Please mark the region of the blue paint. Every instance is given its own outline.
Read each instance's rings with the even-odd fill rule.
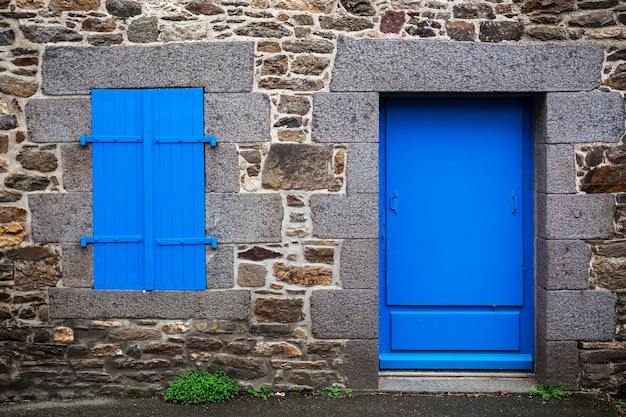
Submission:
[[[425,98],[421,99],[396,98],[384,100],[381,115],[381,229],[380,366],[384,369],[532,369],[533,337],[532,243],[533,227],[532,143],[530,102],[522,99]]]
[[[81,238],[81,244],[94,243],[94,289],[201,290],[206,288],[206,245],[216,246],[216,239],[205,237],[204,192],[204,143],[214,143],[215,138],[203,136],[203,89],[119,90],[93,90],[92,95],[92,136],[80,138],[83,143],[91,142],[93,159],[94,237]]]

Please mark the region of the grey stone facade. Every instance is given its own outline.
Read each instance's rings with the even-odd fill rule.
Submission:
[[[6,129],[0,129],[1,210],[0,246],[0,342],[8,353],[53,346],[40,358],[0,355],[0,399],[21,397],[25,393],[11,385],[30,376],[50,395],[58,395],[58,387],[47,383],[61,371],[71,376],[66,388],[77,395],[142,391],[160,392],[172,378],[190,367],[225,370],[253,386],[270,385],[277,389],[295,389],[339,383],[351,388],[378,389],[379,215],[379,111],[381,100],[388,95],[481,94],[532,96],[535,102],[534,127],[535,226],[534,230],[535,375],[540,383],[562,382],[567,389],[618,389],[626,380],[613,374],[596,379],[594,367],[602,353],[626,350],[625,256],[620,251],[626,231],[625,179],[624,134],[623,64],[606,64],[626,57],[605,54],[607,47],[593,38],[571,28],[559,39],[577,42],[546,43],[530,34],[546,25],[532,23],[520,43],[521,25],[505,28],[500,20],[474,26],[477,15],[444,21],[437,28],[404,11],[398,28],[382,9],[365,18],[333,16],[333,2],[306,2],[302,9],[276,5],[291,23],[285,25],[269,6],[215,4],[211,11],[180,5],[176,12],[158,9],[159,20],[143,7],[112,11],[103,6],[78,14],[82,29],[46,25],[46,30],[24,29],[23,42],[12,46],[11,74],[0,73],[0,117],[6,117]],[[91,150],[78,145],[79,137],[91,131],[90,93],[93,88],[158,88],[162,87],[204,87],[204,134],[217,136],[218,147],[204,146],[206,236],[218,236],[218,249],[207,248],[206,291],[93,291],[93,250],[79,247],[79,238],[92,232]],[[503,2],[526,22],[538,6]],[[58,165],[46,173],[30,161],[43,152]],[[38,15],[35,11],[31,17],[12,17],[11,33]],[[97,381],[79,373],[96,362]],[[27,366],[37,366],[39,374],[27,374]],[[58,18],[71,18],[71,5]],[[363,39],[369,32],[385,39]],[[225,16],[244,16],[235,24]]]

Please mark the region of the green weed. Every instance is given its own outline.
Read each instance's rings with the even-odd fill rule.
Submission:
[[[164,401],[173,403],[184,404],[211,403],[221,402],[235,397],[239,392],[238,381],[229,377],[222,371],[216,371],[213,375],[205,371],[190,370],[172,383],[166,391]]]
[[[246,391],[253,396],[262,398],[267,401],[267,399],[276,395],[272,390],[265,385],[262,385],[261,390],[257,391],[251,388],[250,388]]]
[[[352,391],[351,389],[341,389],[337,384],[333,384],[333,385],[327,387],[327,396],[335,398],[341,398],[346,397],[350,398],[353,396]]]
[[[552,386],[545,384],[541,384],[536,387],[533,385],[530,393],[533,395],[540,395],[544,399],[559,399],[563,397],[566,393],[560,388],[562,383],[557,383]]]

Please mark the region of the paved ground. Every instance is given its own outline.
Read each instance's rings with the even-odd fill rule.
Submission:
[[[351,398],[329,398],[322,395],[314,396],[293,393],[281,398],[273,397],[267,401],[244,394],[236,399],[224,403],[187,406],[167,404],[158,399],[103,398],[84,400],[33,402],[18,404],[0,404],[0,417],[23,417],[27,416],[48,417],[161,417],[169,416],[182,417],[216,416],[223,417],[320,417],[324,416],[363,417],[374,416],[397,417],[411,416],[438,417],[489,417],[496,416],[519,417],[614,417],[620,414],[608,401],[587,396],[571,396],[558,400],[544,400],[523,395],[500,396],[496,395],[429,395],[385,394],[359,394]]]

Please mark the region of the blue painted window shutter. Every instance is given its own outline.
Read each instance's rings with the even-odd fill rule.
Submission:
[[[214,137],[203,137],[203,90],[198,88],[184,89],[120,90],[92,90],[92,137],[81,137],[81,143],[91,142],[93,162],[93,208],[94,236],[81,238],[81,244],[94,243],[94,289],[143,290],[200,290],[206,288],[206,244],[216,245],[215,238],[205,238],[204,193],[204,142],[214,142]]]

